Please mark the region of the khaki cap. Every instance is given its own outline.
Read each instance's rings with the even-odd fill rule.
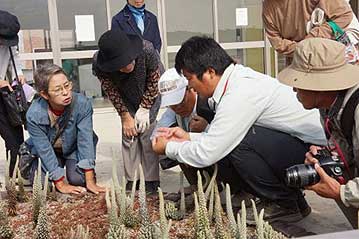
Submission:
[[[345,57],[345,45],[333,40],[321,38],[310,38],[299,42],[294,53],[292,64],[279,73],[278,77],[279,81],[284,84],[300,89],[316,91],[330,91],[348,89],[359,83],[359,66],[355,66],[347,63]]]

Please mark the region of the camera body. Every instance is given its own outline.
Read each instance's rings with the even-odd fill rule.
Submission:
[[[298,164],[293,166],[286,169],[286,177],[285,179],[287,186],[299,188],[316,184],[320,181],[320,177],[316,171],[313,165],[302,164]],[[344,164],[337,156],[332,155],[330,151],[326,149],[321,149],[323,150],[319,150],[315,157],[319,161],[319,165],[323,168],[328,175],[336,179],[339,183],[343,184],[345,181],[343,176],[343,172]]]

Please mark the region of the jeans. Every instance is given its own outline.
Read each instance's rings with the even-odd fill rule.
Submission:
[[[66,167],[66,177],[69,184],[75,186],[80,186],[85,187],[86,185],[84,172],[76,165],[78,164],[77,160],[64,158],[61,154],[56,154],[58,160],[59,166],[63,168]],[[31,184],[33,184],[35,173],[37,171],[38,165],[38,160],[34,160],[34,161],[31,168],[30,176]],[[42,167],[42,184],[44,184],[45,177],[46,173]]]

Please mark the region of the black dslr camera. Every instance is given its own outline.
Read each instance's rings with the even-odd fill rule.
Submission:
[[[320,177],[316,171],[313,165],[302,164],[298,164],[293,166],[286,169],[286,177],[285,179],[287,186],[299,188],[316,184],[320,181]],[[315,157],[319,161],[319,165],[323,168],[328,175],[336,179],[341,184],[345,183],[344,179],[343,174],[344,163],[340,161],[340,160],[337,156],[333,156],[329,150],[323,149],[324,150],[319,150]]]

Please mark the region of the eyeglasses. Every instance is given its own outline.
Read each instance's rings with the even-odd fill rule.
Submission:
[[[63,86],[59,86],[52,90],[49,90],[49,92],[53,92],[55,96],[63,95],[65,90],[67,91],[67,92],[72,90],[73,85],[71,81],[66,82]]]

